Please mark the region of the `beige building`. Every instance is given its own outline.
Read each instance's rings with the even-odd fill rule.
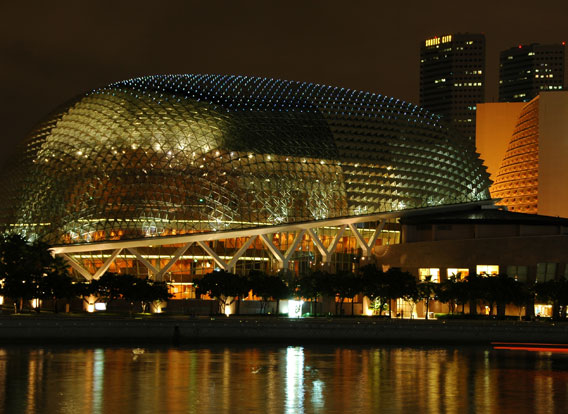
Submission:
[[[512,211],[553,216],[568,217],[568,170],[564,165],[568,157],[568,92],[544,92],[527,103],[497,103],[479,104],[477,114],[477,128],[476,141],[477,149],[485,163],[494,183],[490,190],[493,198],[501,199],[500,204],[506,206]]]
[[[401,219],[401,244],[374,247],[378,264],[389,267],[398,267],[413,274],[421,281],[429,277],[432,282],[442,282],[452,277],[460,280],[472,274],[484,274],[490,276],[505,274],[523,283],[543,282],[556,279],[568,278],[568,219],[510,212],[488,206],[469,206],[439,213],[413,215]],[[544,304],[535,304],[534,315],[552,316],[552,306]],[[441,303],[435,302],[430,305],[430,312],[449,312],[449,307]],[[518,315],[523,311],[510,305],[507,309],[508,315]],[[424,316],[424,303],[419,303],[415,310],[417,317]],[[411,310],[406,304],[399,301],[396,306],[408,314]],[[486,313],[489,308],[480,302],[477,312]],[[527,315],[531,315],[534,309],[526,309]]]

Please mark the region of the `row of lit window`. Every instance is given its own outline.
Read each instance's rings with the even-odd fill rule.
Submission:
[[[557,271],[558,263],[537,263],[536,274],[536,282],[543,282],[555,279]],[[503,269],[507,275],[521,282],[527,282],[528,266],[524,265],[510,265]],[[430,280],[431,282],[440,283],[440,268],[419,268],[419,278],[421,281]],[[496,276],[500,273],[500,269],[498,265],[476,265],[476,273],[479,275]],[[462,280],[469,275],[469,268],[447,268],[447,279],[453,277],[457,280]],[[565,265],[563,277],[568,280],[568,265]]]
[[[431,282],[438,283],[440,282],[440,268],[418,268],[419,280],[424,281],[429,279]],[[447,268],[447,273],[446,275],[448,279],[453,277],[457,280],[462,280],[469,275],[469,268]],[[499,274],[499,265],[476,265],[476,273],[480,275],[495,275]]]
[[[465,82],[463,83],[454,83],[454,87],[475,87],[484,85],[481,83],[483,82],[471,82],[465,83]]]

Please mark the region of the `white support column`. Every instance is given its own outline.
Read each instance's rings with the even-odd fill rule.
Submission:
[[[369,248],[362,235],[359,233],[357,229],[353,224],[349,224],[349,227],[356,239],[359,245],[362,249],[364,253],[362,254],[365,256],[369,256],[368,252]]]
[[[61,255],[68,264],[72,267],[86,279],[89,281],[92,280],[93,276],[90,272],[85,269],[74,259],[66,254],[61,254]]]
[[[219,257],[216,253],[209,245],[202,241],[198,241],[197,244],[203,248],[214,260],[222,269],[228,271],[229,267],[227,263]]]
[[[307,230],[311,237],[313,242],[321,253],[324,263],[328,263],[330,258],[328,251],[312,228],[311,228]]]
[[[283,266],[285,261],[285,257],[282,254],[274,245],[270,239],[268,239],[267,234],[260,234],[259,237],[260,237],[262,241],[275,257],[278,260],[280,269],[281,268],[285,268]]]
[[[304,233],[305,235],[305,230],[301,230],[296,236],[293,242],[290,246],[286,252],[284,256],[284,260],[281,265],[282,265],[281,269],[287,269],[288,265],[288,263],[291,257],[299,244],[303,238]]]
[[[155,275],[160,271],[155,267],[139,253],[137,249],[133,248],[128,248],[127,250],[131,252],[145,267],[147,267],[150,272],[154,275]]]
[[[381,233],[386,223],[386,220],[381,220],[378,225],[373,234],[367,243],[368,247],[368,256],[372,255],[371,254],[371,251],[375,244],[377,239]]]
[[[314,243],[322,255],[324,263],[328,263],[331,261],[331,257],[336,248],[339,241],[343,235],[345,231],[347,225],[340,225],[339,229],[334,238],[328,247],[329,248],[325,248],[325,247],[313,229],[313,228],[308,229],[308,231],[311,236]]]
[[[177,261],[189,248],[193,243],[194,242],[190,242],[188,243],[183,245],[176,250],[173,257],[172,258],[155,276],[156,281],[161,281],[163,278],[163,276]]]
[[[372,250],[377,239],[380,234],[386,223],[386,220],[380,220],[379,224],[370,238],[368,242],[365,241],[363,237],[358,231],[356,227],[352,224],[349,224],[349,227],[353,233],[357,240],[360,247],[362,248],[364,257],[368,257],[371,256]]]
[[[327,250],[328,254],[329,260],[331,259],[331,255],[336,249],[339,241],[343,235],[345,231],[346,227],[346,225],[341,225],[341,226],[335,237],[330,245]]]
[[[122,250],[122,248],[121,248],[114,250],[108,259],[106,260],[101,268],[99,268],[93,276],[93,279],[98,280],[110,267],[118,255]]]
[[[238,260],[246,251],[254,241],[257,237],[256,234],[255,236],[251,236],[235,254],[232,258],[228,264],[228,267],[231,272],[234,272],[234,269]]]

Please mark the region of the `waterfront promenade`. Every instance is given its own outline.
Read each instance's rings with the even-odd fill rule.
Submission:
[[[568,322],[533,321],[453,320],[412,320],[363,318],[328,318],[324,317],[295,319],[279,317],[224,316],[212,317],[136,317],[101,315],[92,316],[40,315],[13,315],[0,317],[0,344],[21,343],[37,344],[52,343],[111,343],[130,342],[140,344],[162,344],[166,345],[207,342],[247,343],[262,342],[287,343],[346,343],[409,344],[486,344],[498,341],[509,342],[568,343]]]

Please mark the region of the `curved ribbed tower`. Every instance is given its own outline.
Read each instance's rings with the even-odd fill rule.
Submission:
[[[499,198],[502,200],[497,204],[506,205],[510,211],[536,214],[538,205],[539,129],[539,99],[534,99],[522,109],[495,181],[491,188],[491,193],[494,198]]]

